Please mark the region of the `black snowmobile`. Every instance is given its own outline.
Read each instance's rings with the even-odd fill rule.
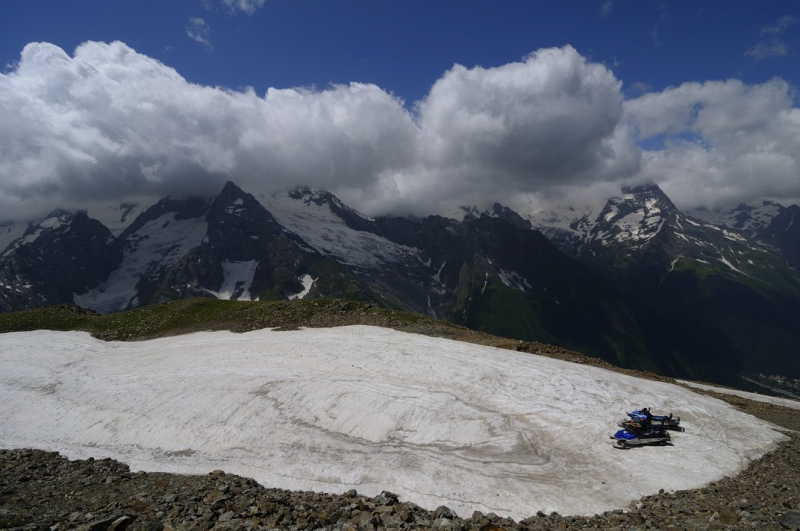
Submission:
[[[623,419],[616,424],[621,427],[625,427],[625,424],[632,422],[638,423],[644,426],[660,427],[664,429],[682,432],[686,430],[680,424],[680,417],[674,417],[671,413],[668,415],[657,415],[649,414],[648,408],[643,408],[626,413],[630,419]]]

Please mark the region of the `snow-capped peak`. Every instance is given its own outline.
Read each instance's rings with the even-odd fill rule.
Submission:
[[[374,221],[371,218],[347,206],[337,197],[332,193],[324,190],[316,189],[306,186],[298,186],[287,190],[286,194],[292,199],[303,202],[307,205],[313,203],[319,206],[327,205],[330,209],[332,213],[340,217],[346,222],[350,218],[354,218],[368,222]]]
[[[692,211],[692,215],[710,223],[742,231],[751,236],[756,235],[768,227],[774,218],[786,208],[768,198],[755,201],[740,204],[734,208],[727,211],[700,209]]]
[[[260,196],[259,199],[266,209],[289,231],[299,236],[321,254],[331,257],[344,264],[361,268],[379,268],[386,263],[412,259],[417,260],[417,250],[390,241],[380,235],[370,218],[343,204],[336,196],[329,192],[303,186]]]
[[[50,231],[69,225],[75,216],[76,212],[57,209],[49,214],[45,219],[38,222],[22,223],[10,223],[0,229],[0,255],[5,255],[20,247],[34,242],[42,235]]]
[[[573,221],[568,225],[573,237],[585,242],[599,242],[603,245],[626,242],[641,245],[659,233],[668,217],[678,211],[666,194],[654,183],[632,187],[628,186],[622,187],[620,196],[609,198],[597,215],[593,214],[598,210],[588,210],[582,215],[573,215]],[[554,218],[555,224],[563,224],[563,219]]]

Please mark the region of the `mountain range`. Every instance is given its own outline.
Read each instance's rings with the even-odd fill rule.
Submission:
[[[626,187],[595,210],[567,209],[546,214],[517,212],[498,204],[486,211],[465,207],[461,220],[433,215],[420,220],[397,217],[369,218],[352,209],[329,192],[300,187],[255,197],[229,181],[216,197],[165,198],[151,206],[126,204],[88,212],[56,211],[40,222],[0,224],[0,312],[70,302],[105,314],[179,298],[208,297],[237,300],[317,298],[340,298],[367,301],[383,306],[433,315],[471,328],[508,337],[555,344],[626,366],[669,375],[742,385],[741,376],[760,382],[800,377],[800,219],[798,206],[784,207],[768,201],[738,207],[730,212],[681,212],[656,185]]]

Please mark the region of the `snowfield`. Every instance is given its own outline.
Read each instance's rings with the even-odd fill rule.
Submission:
[[[129,463],[134,470],[203,473],[216,469],[252,477],[266,486],[340,493],[351,488],[372,496],[385,489],[429,509],[445,504],[464,517],[478,510],[521,519],[541,511],[589,515],[628,505],[630,501],[659,490],[692,489],[736,472],[786,437],[767,424],[717,400],[677,386],[543,357],[366,326],[279,332],[264,330],[241,334],[224,332],[202,333],[142,342],[101,342],[84,333],[41,331],[0,335],[0,448],[32,447],[58,451],[72,458],[111,457]],[[681,416],[686,432],[673,434],[673,446],[617,450],[607,437],[627,410],[644,406]]]
[[[689,387],[731,395],[756,401],[790,408],[800,410],[800,401],[792,399],[776,397],[749,392],[742,391],[728,388],[724,388],[690,381],[676,380],[676,382]]]
[[[308,197],[299,200],[289,197],[285,191],[259,196],[259,201],[276,219],[286,229],[300,236],[317,251],[349,266],[366,269],[381,269],[386,264],[419,259],[419,253],[417,249],[395,243],[385,238],[369,232],[350,228],[342,218],[332,212],[330,204],[324,203],[319,205]]]

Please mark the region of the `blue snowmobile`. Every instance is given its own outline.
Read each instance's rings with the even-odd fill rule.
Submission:
[[[647,426],[637,422],[627,421],[625,426],[609,437],[614,440],[614,446],[621,449],[627,449],[632,447],[650,445],[665,445],[670,444],[671,439],[670,435],[663,426]]]
[[[627,413],[630,419],[624,419],[618,422],[617,425],[624,428],[626,423],[633,422],[647,426],[660,427],[669,430],[682,432],[686,430],[680,426],[680,417],[674,417],[671,413],[668,415],[652,415],[647,408],[641,408]]]

